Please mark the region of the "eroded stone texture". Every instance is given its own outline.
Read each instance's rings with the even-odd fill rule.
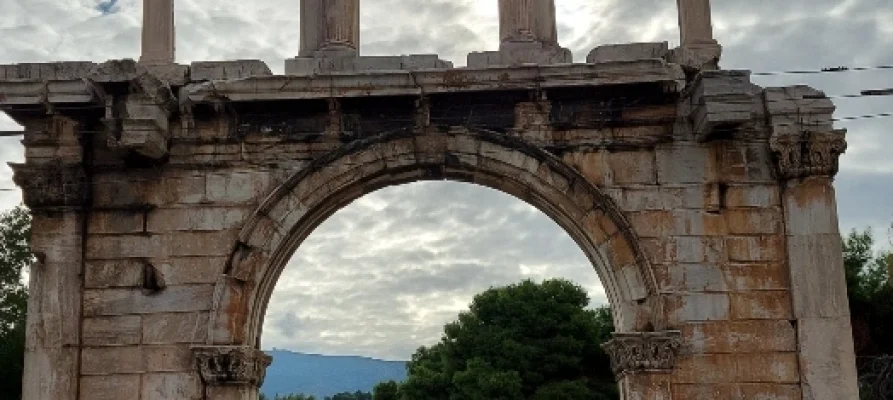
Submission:
[[[313,228],[346,204],[380,187],[425,180],[452,180],[480,184],[511,194],[541,209],[567,231],[592,261],[613,309],[618,336],[610,347],[625,399],[857,399],[832,179],[845,139],[830,123],[833,104],[808,87],[762,89],[750,83],[747,71],[705,71],[705,65],[679,64],[663,43],[599,47],[585,64],[564,64],[551,21],[551,1],[503,2],[506,43],[502,51],[547,45],[558,52],[507,62],[499,55],[476,68],[446,69],[437,56],[370,57],[320,50],[313,46],[356,44],[350,18],[315,27],[295,65],[301,76],[274,76],[260,61],[194,62],[190,75],[174,63],[165,67],[132,62],[0,65],[0,108],[25,127],[26,163],[13,165],[16,180],[35,215],[32,242],[39,259],[31,274],[25,400],[106,398],[254,400],[268,359],[257,350],[264,307],[288,258]],[[706,36],[704,24],[695,26],[685,35]],[[352,2],[302,2],[345,7]]]

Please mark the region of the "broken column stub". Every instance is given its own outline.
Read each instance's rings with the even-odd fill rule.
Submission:
[[[573,57],[570,50],[560,47],[557,38],[555,7],[554,0],[499,0],[500,28],[500,47],[498,51],[480,52],[475,52],[468,55],[467,66],[474,68],[485,68],[491,66],[507,66],[527,64],[536,64],[543,65],[573,63]]]
[[[692,71],[719,69],[719,63],[722,53],[722,48],[713,36],[712,17],[710,0],[677,0],[680,34],[682,45],[669,53],[668,61],[682,65]]]
[[[452,67],[452,63],[441,60],[435,55],[380,56],[368,57],[360,56],[359,0],[301,0],[301,46],[298,58],[286,60],[285,74],[302,76],[336,72],[351,72],[393,70],[446,69]]]

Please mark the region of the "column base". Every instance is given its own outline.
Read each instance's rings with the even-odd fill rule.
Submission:
[[[550,44],[534,41],[520,41],[516,42],[502,42],[499,51],[476,52],[468,54],[467,66],[471,68],[484,68],[496,66],[514,66],[526,64],[548,65],[559,64],[568,64],[573,62],[573,56],[570,50],[554,44]]]
[[[320,51],[311,57],[298,57],[285,60],[285,75],[305,76],[337,72],[357,72],[368,71],[401,70],[448,69],[453,68],[453,64],[448,61],[442,60],[435,54],[392,56],[358,56],[355,51]]]
[[[670,51],[667,58],[669,62],[678,64],[688,71],[695,72],[705,70],[718,70],[722,52],[722,46],[715,41],[703,42],[685,44]]]

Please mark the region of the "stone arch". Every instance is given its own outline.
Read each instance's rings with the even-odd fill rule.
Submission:
[[[353,142],[315,161],[280,185],[269,194],[244,225],[224,273],[217,285],[210,322],[209,345],[258,345],[266,308],[280,274],[296,249],[317,226],[339,209],[365,194],[389,186],[424,180],[451,180],[478,184],[510,194],[538,208],[559,224],[580,246],[592,263],[604,286],[615,317],[618,332],[648,331],[663,328],[657,285],[649,263],[630,224],[612,200],[575,170],[553,155],[518,139],[485,133],[463,132],[418,134],[407,132],[396,132]]]

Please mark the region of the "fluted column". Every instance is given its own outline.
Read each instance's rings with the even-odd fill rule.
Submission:
[[[557,44],[557,35],[555,5],[554,0],[499,0],[500,32],[500,42],[536,41],[546,43]]]
[[[707,44],[716,44],[713,34],[712,19],[710,0],[677,0],[681,41],[682,45],[688,47]]]
[[[153,64],[172,64],[175,60],[175,34],[174,11],[174,0],[143,0],[142,50],[140,59],[140,63]]]
[[[311,56],[319,50],[347,50],[358,51],[360,42],[360,31],[359,27],[360,13],[360,7],[359,0],[301,0],[301,43],[300,56]]]

